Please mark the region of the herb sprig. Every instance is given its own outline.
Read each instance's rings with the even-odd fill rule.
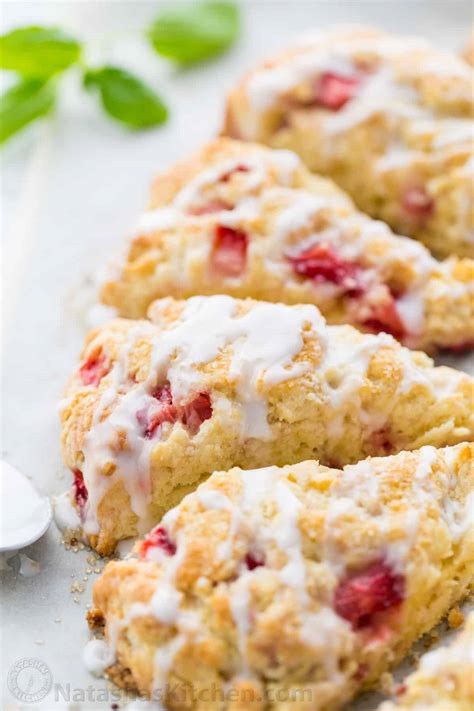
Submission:
[[[0,69],[16,73],[17,81],[0,97],[0,144],[4,142],[31,123],[49,114],[54,110],[61,84],[60,78],[72,68],[82,73],[82,84],[87,91],[98,96],[100,104],[107,115],[129,129],[144,129],[163,124],[168,119],[169,111],[163,99],[142,79],[123,67],[112,65],[89,67],[84,61],[84,45],[77,39],[58,27],[29,26],[15,29],[0,36]],[[240,30],[239,12],[234,3],[222,0],[183,3],[162,11],[145,31],[145,37],[159,55],[179,65],[190,65],[214,58],[231,47],[237,38]]]

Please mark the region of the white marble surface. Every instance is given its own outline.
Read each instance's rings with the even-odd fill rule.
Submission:
[[[245,68],[287,41],[288,37],[304,30],[337,22],[368,22],[396,31],[423,34],[454,50],[465,42],[472,19],[470,3],[456,0],[435,1],[305,2],[290,0],[244,3],[244,31],[239,45],[219,61],[181,73],[155,57],[140,37],[140,31],[155,14],[158,2],[97,1],[91,2],[3,2],[2,30],[24,24],[61,24],[88,41],[90,59],[118,62],[138,70],[164,95],[173,112],[167,127],[139,134],[130,134],[101,116],[92,98],[79,91],[77,75],[66,79],[61,104],[53,118],[32,128],[6,146],[2,156],[2,219],[3,265],[2,456],[30,476],[45,494],[63,490],[69,478],[61,463],[58,441],[57,404],[64,382],[77,358],[84,331],[83,314],[92,289],[86,287],[91,273],[119,248],[144,205],[151,176],[213,135],[219,126],[224,94]],[[88,634],[83,620],[94,572],[83,582],[87,554],[66,552],[60,545],[56,531],[51,529],[45,538],[25,551],[42,565],[38,575],[26,578],[9,569],[1,572],[4,591],[2,650],[4,675],[2,693],[4,704],[14,700],[6,686],[6,673],[18,658],[37,657],[49,665],[55,682],[86,697],[80,709],[110,708],[113,699],[100,704],[94,700],[105,683],[89,676],[82,665],[82,650]],[[49,694],[41,708],[65,708]],[[366,711],[373,708],[375,699],[362,699],[355,708]],[[74,581],[82,582],[87,590],[74,596],[69,590]]]

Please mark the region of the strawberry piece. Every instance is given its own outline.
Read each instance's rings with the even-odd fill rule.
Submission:
[[[371,433],[370,440],[375,456],[380,456],[381,454],[388,455],[392,454],[397,450],[392,440],[390,431],[387,427],[383,427]]]
[[[107,355],[100,350],[92,354],[86,362],[79,368],[79,376],[83,385],[87,386],[90,385],[97,387],[104,376],[109,372],[110,368],[107,362]]]
[[[396,607],[402,602],[404,593],[404,577],[395,573],[388,564],[380,560],[371,564],[364,570],[352,573],[340,582],[334,597],[334,608],[337,614],[349,621],[354,629],[360,629],[371,625],[376,614]]]
[[[445,349],[444,348],[441,350],[445,350],[460,354],[468,352],[474,350],[474,339],[470,339],[450,346]]]
[[[349,101],[355,96],[360,85],[360,79],[357,77],[350,77],[344,76],[331,72],[325,72],[317,79],[315,90],[315,99],[318,104],[332,111],[338,111]]]
[[[156,389],[151,395],[155,398],[155,402],[150,403],[136,413],[137,422],[142,426],[144,435],[148,440],[152,437],[157,428],[165,422],[174,423],[178,418],[177,408],[173,404],[173,400],[170,386],[168,382],[165,385]]]
[[[300,255],[288,257],[292,264],[295,272],[301,276],[312,279],[317,283],[329,282],[341,286],[348,295],[359,295],[365,290],[358,277],[360,269],[357,265],[343,260],[327,244],[317,244],[302,252]]]
[[[221,225],[216,225],[211,256],[211,264],[214,270],[225,276],[231,276],[233,277],[241,275],[245,267],[248,242],[248,238],[245,232],[229,227]]]
[[[235,173],[242,172],[249,172],[250,168],[247,166],[243,164],[238,164],[238,165],[231,169],[225,173],[219,178],[219,182],[228,182]]]
[[[147,554],[150,549],[157,548],[161,549],[167,556],[171,556],[175,555],[177,549],[175,544],[170,539],[167,531],[163,526],[159,525],[150,532],[146,536],[140,547],[140,556],[142,559],[146,558]]]
[[[180,421],[187,427],[192,434],[196,434],[203,422],[211,417],[213,412],[210,397],[207,393],[198,393],[182,406],[178,407],[174,404],[170,384],[166,384],[157,388],[152,394],[154,399],[136,413],[136,418],[143,431],[144,436],[150,440],[159,426],[166,422],[174,423]]]
[[[359,663],[359,664],[355,672],[352,677],[355,681],[362,682],[367,675],[369,671],[369,667],[367,664],[363,663]]]
[[[226,201],[217,197],[200,206],[191,207],[187,211],[189,215],[198,216],[213,214],[217,212],[232,210],[234,206],[230,204]],[[235,173],[249,172],[250,168],[242,164],[240,164],[225,172],[218,180],[219,183],[227,183]]]
[[[216,198],[200,206],[191,207],[187,211],[189,215],[196,216],[200,216],[214,213],[224,211],[231,210],[232,206],[220,199]]]
[[[383,304],[374,306],[370,318],[361,323],[366,329],[374,333],[378,333],[382,331],[392,335],[396,340],[401,340],[406,334],[404,326],[397,309],[395,300],[392,295],[392,299]]]
[[[189,429],[192,434],[196,434],[199,430],[203,422],[211,418],[213,411],[210,396],[206,393],[199,393],[190,401],[183,405],[182,414],[181,418],[184,425]]]
[[[75,500],[80,509],[82,510],[86,504],[88,500],[88,491],[84,482],[82,472],[79,470],[74,470],[73,473],[74,479],[73,483],[74,495]]]
[[[416,222],[423,222],[432,216],[434,209],[434,201],[428,194],[424,186],[413,186],[408,188],[407,188],[402,196],[402,207],[407,216],[412,220]]]
[[[245,561],[247,568],[251,571],[255,569],[264,565],[264,560],[259,556],[257,556],[249,552],[245,557]]]

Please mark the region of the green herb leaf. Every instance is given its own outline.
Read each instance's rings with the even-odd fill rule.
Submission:
[[[192,4],[179,4],[175,8],[162,12],[148,30],[148,37],[155,50],[161,55],[179,63],[188,64],[205,60],[218,54],[230,47],[237,37],[240,28],[239,13],[237,6],[233,2],[215,1],[206,1]]]
[[[113,66],[105,66],[101,68],[87,71],[84,76],[84,85],[89,89],[97,89],[100,93],[101,101],[106,112],[115,119],[131,128],[145,128],[164,123],[168,116],[168,110],[158,95],[147,85],[131,73],[121,68]]]
[[[21,81],[12,87],[1,96],[0,105],[0,143],[4,142],[14,134],[33,121],[47,114],[53,109],[55,101],[55,87],[50,83],[35,79]]]
[[[14,30],[0,37],[0,69],[15,71],[25,76],[36,77],[49,77],[64,70],[79,60],[81,50],[81,46],[76,40],[58,28],[26,27]]]

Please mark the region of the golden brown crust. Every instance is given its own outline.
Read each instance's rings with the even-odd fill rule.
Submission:
[[[117,661],[130,672],[138,690],[143,693],[168,688],[167,707],[173,711],[233,708],[230,703],[205,706],[197,695],[187,707],[172,691],[187,686],[198,692],[213,688],[219,694],[240,684],[249,684],[266,699],[266,710],[315,711],[340,708],[359,688],[371,686],[387,668],[399,662],[417,638],[437,623],[466,592],[471,581],[474,550],[469,508],[474,489],[473,445],[461,445],[443,450],[424,449],[387,458],[371,459],[338,471],[307,462],[291,466],[246,472],[237,469],[216,474],[165,517],[140,550],[141,559],[109,563],[94,588],[94,603],[105,617],[108,640],[116,640]],[[286,705],[280,705],[286,693]]]
[[[396,701],[383,703],[378,711],[471,711],[474,705],[474,613],[471,613],[465,627],[448,646],[436,650],[425,655],[421,660],[419,668],[405,680],[400,695]]]
[[[229,96],[224,132],[235,138],[259,141],[270,146],[295,150],[312,170],[330,177],[351,194],[359,207],[372,216],[382,219],[398,232],[418,238],[440,257],[455,254],[472,257],[474,253],[472,234],[473,225],[472,126],[474,111],[471,70],[465,62],[416,38],[396,37],[371,29],[357,27],[334,29],[308,36],[306,40],[279,54],[247,74]]]
[[[67,467],[83,474],[89,498],[82,510],[92,545],[101,553],[111,552],[118,540],[137,535],[155,522],[217,468],[238,465],[247,468],[300,461],[316,456],[326,463],[348,463],[370,456],[428,445],[443,446],[474,438],[473,381],[468,375],[445,367],[435,368],[427,355],[406,350],[387,335],[369,336],[347,326],[326,326],[314,307],[271,304],[215,296],[191,299],[187,302],[164,300],[153,305],[152,322],[117,319],[90,335],[82,355],[82,364],[69,383],[61,411],[63,456]],[[81,489],[75,496],[81,502]]]
[[[471,32],[471,37],[463,52],[463,57],[470,65],[474,65],[474,27]]]
[[[394,235],[386,226],[361,214],[335,185],[326,179],[310,174],[293,154],[220,138],[156,178],[149,211],[143,216],[139,230],[118,273],[103,285],[102,300],[127,318],[143,317],[152,300],[170,295],[181,298],[199,294],[226,293],[238,298],[248,297],[275,302],[316,304],[330,324],[349,323],[365,331],[386,330],[409,347],[427,350],[458,348],[474,343],[474,265],[471,260],[454,258],[441,263],[433,259],[425,248],[408,239]]]

